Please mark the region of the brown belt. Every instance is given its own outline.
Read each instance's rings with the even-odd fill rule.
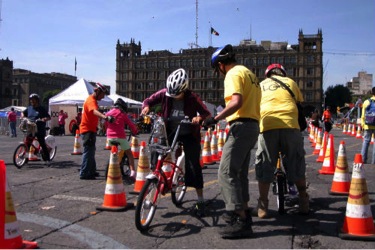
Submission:
[[[229,122],[229,125],[231,125],[236,122],[254,122],[258,123],[258,120],[256,120],[252,118],[239,118],[234,120],[233,120]]]

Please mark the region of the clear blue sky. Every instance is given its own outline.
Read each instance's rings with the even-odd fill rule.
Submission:
[[[182,49],[190,48],[188,44],[196,41],[196,0],[1,0],[0,58],[13,60],[15,68],[21,68],[40,73],[60,72],[74,75],[74,60],[77,59],[77,77],[111,85],[113,94],[115,87],[115,48],[118,39],[122,42],[130,42],[131,37],[142,43],[142,53],[152,50],[169,50],[175,53]],[[259,43],[263,40],[298,44],[298,32],[301,28],[305,34],[316,34],[319,28],[323,31],[324,70],[324,88],[333,85],[346,83],[363,70],[375,77],[375,0],[316,0],[312,1],[292,0],[200,0],[198,15],[198,44],[203,47],[209,46],[209,30],[211,25],[221,35],[212,37],[212,46],[216,47],[230,43],[237,46],[242,39],[251,38]]]

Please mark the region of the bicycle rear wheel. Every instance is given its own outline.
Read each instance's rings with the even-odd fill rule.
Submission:
[[[158,179],[147,179],[138,196],[137,203],[135,210],[135,224],[138,230],[141,232],[148,230],[153,218],[156,211],[159,192],[158,187]]]
[[[173,179],[177,181],[174,181],[171,192],[172,201],[176,206],[180,206],[181,205],[186,192],[187,188],[185,184],[184,174],[180,171],[179,170],[177,176]]]
[[[49,153],[51,162],[52,161],[56,155],[57,150],[57,146],[51,148],[50,149],[48,145]]]
[[[17,146],[13,155],[13,162],[16,167],[20,169],[25,164],[28,162],[28,149],[26,145],[25,144],[21,144]]]
[[[276,176],[277,180],[277,186],[276,184],[277,192],[277,199],[278,213],[280,214],[284,214],[285,212],[285,189],[286,181],[285,176],[284,176],[280,174]]]

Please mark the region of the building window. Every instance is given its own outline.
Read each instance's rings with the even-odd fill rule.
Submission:
[[[306,98],[304,98],[306,102],[312,102],[313,100],[313,93],[311,92],[306,92],[305,97]]]
[[[307,75],[313,75],[314,73],[314,69],[312,68],[308,68],[306,69]]]
[[[282,64],[283,64],[283,57],[278,57],[277,59],[277,63]]]
[[[295,56],[293,56],[290,58],[290,62],[293,64],[296,64],[297,60]]]
[[[308,87],[306,88],[312,88],[313,86],[313,81],[308,81],[306,86]]]
[[[264,57],[263,61],[263,65],[268,65],[269,64],[268,60],[268,57]]]
[[[313,63],[314,61],[314,56],[312,55],[308,55],[307,58],[307,62],[309,63]]]
[[[263,59],[262,58],[258,58],[257,63],[257,65],[260,65],[258,66],[262,65],[263,61]]]

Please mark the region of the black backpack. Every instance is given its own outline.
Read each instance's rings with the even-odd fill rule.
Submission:
[[[365,111],[365,123],[366,125],[375,126],[375,101],[372,99],[368,99],[370,103],[366,108]]]

